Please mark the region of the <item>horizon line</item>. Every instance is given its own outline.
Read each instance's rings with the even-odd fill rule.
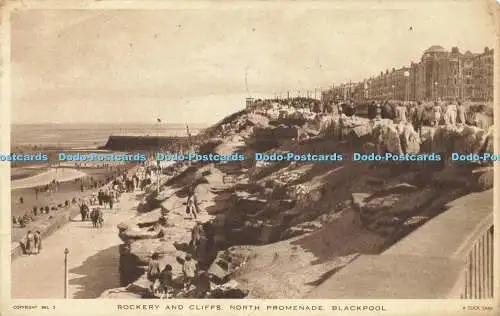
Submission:
[[[216,123],[211,123],[189,122],[161,122],[163,123],[154,122],[156,123],[143,121],[141,122],[118,122],[120,123],[114,122],[23,122],[25,123],[17,122],[10,122],[11,125],[64,125],[79,124],[98,125],[102,124],[117,125],[126,125],[138,124],[161,125],[166,125],[170,124],[177,125],[210,125]]]

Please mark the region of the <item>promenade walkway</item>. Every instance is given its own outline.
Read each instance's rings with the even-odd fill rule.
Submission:
[[[117,225],[121,222],[136,215],[135,207],[138,202],[134,193],[123,193],[119,204],[115,206],[113,210],[104,209],[104,225],[101,229],[93,228],[91,222],[81,222],[79,216],[48,237],[43,242],[43,248],[40,254],[31,256],[23,256],[12,262],[12,273],[11,298],[64,298],[64,249],[68,248],[70,252],[68,256],[69,284],[69,298],[81,299],[98,297],[106,289],[120,286],[119,281],[119,253],[118,246],[122,243],[118,236]]]

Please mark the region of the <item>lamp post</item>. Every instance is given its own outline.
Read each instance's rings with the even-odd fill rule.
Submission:
[[[410,74],[408,71],[406,71],[404,72],[405,82],[405,102],[408,102],[409,100],[408,86],[408,82]]]
[[[437,100],[437,86],[438,84],[436,80],[434,83],[434,98],[436,102]]]
[[[64,298],[67,299],[68,299],[68,268],[67,257],[69,253],[69,252],[68,248],[65,248],[64,253],[65,256],[64,261]]]
[[[159,194],[160,190],[160,180],[161,170],[160,161],[157,161],[157,180],[156,178],[157,186],[157,195]]]

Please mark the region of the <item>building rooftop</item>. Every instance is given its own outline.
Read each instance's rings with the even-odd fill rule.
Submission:
[[[444,52],[445,52],[445,49],[441,46],[437,45],[433,45],[435,46],[432,46],[425,51],[425,53]]]

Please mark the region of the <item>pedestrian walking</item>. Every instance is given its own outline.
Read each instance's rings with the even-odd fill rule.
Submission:
[[[30,230],[29,230],[26,235],[26,253],[29,255],[31,255],[35,253],[35,237],[32,231]]]
[[[200,240],[202,226],[200,221],[197,221],[195,225],[193,227],[191,231],[191,236],[190,247],[194,255],[197,251],[197,249],[199,242],[199,238]]]
[[[42,242],[41,235],[40,231],[36,231],[34,234],[34,250],[35,254],[39,254],[42,247]]]

